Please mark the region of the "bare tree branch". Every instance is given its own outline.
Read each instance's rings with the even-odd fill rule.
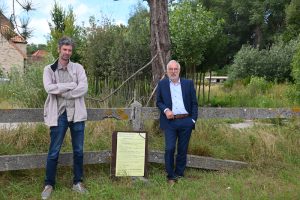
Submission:
[[[23,2],[25,3],[20,3],[20,1],[18,0],[12,0],[13,8],[13,9],[12,13],[11,18],[12,23],[13,21],[14,27],[19,35],[20,35],[25,39],[29,38],[32,34],[33,30],[28,29],[29,19],[21,19],[21,26],[19,26],[16,19],[15,6],[15,2],[17,2],[22,8],[23,9],[27,12],[31,11],[32,10],[36,10],[33,8],[33,4],[31,0],[27,0]],[[23,32],[20,31],[19,28],[22,28]]]
[[[152,63],[157,56],[157,53],[151,60],[150,62],[149,62],[141,68],[134,73],[123,82],[122,83],[121,85],[110,94],[104,98],[102,99],[98,99],[90,97],[87,97],[87,99],[89,99],[102,102],[106,100],[112,96],[114,94],[127,82],[137,74],[145,68]]]
[[[36,10],[33,8],[33,4],[31,0],[26,0],[23,4],[18,1],[20,0],[15,0],[22,8],[28,12],[32,10]]]

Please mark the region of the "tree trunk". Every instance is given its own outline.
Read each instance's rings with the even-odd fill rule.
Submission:
[[[95,79],[95,87],[96,85],[95,90],[95,95],[98,95],[99,93],[99,76],[96,76]]]
[[[170,59],[170,42],[169,31],[168,8],[168,0],[147,0],[148,4],[149,4],[151,16],[150,20],[151,38],[151,57],[154,57],[157,53],[157,57],[152,63],[152,77],[153,75],[152,84],[155,87],[158,82],[162,77],[165,73],[166,64]]]
[[[211,82],[212,72],[213,71],[209,70],[209,78],[210,76],[209,80],[209,84],[208,97],[208,105],[210,101],[210,96],[211,86]]]
[[[254,44],[255,48],[258,48],[259,49],[261,45],[262,39],[262,32],[260,26],[258,26],[260,25],[256,26],[255,31],[255,39]]]
[[[205,105],[205,73],[203,73],[202,80],[202,89],[203,103],[203,108]]]
[[[199,103],[201,103],[201,92],[202,78],[202,74],[200,70],[199,74],[200,73],[199,81],[198,92],[198,98],[197,98]]]

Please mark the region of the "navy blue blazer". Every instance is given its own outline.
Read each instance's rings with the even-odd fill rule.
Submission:
[[[159,108],[160,112],[160,128],[165,129],[169,127],[169,123],[170,121],[166,116],[164,112],[165,109],[168,108],[172,110],[172,102],[170,88],[170,81],[167,77],[158,83],[157,92],[156,106]],[[198,116],[198,105],[193,81],[191,80],[180,78],[182,94],[184,105],[186,110],[189,114],[192,119],[196,121]]]

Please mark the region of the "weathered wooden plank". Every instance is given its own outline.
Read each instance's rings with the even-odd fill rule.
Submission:
[[[23,122],[43,122],[43,109],[37,109],[0,109],[0,123],[4,123]],[[108,118],[113,118],[123,120],[129,120],[130,118],[132,109],[130,108],[105,108],[101,109],[87,109],[88,115],[88,120],[91,121],[97,121],[102,120]]]
[[[217,159],[210,157],[198,156],[192,155],[188,155],[187,160],[187,167],[204,169],[213,170],[225,170],[240,169],[248,166],[249,165],[245,162],[231,160],[227,160]],[[149,154],[148,161],[154,163],[159,163],[164,164],[164,153],[160,151],[151,151]]]
[[[142,116],[142,118],[145,119],[159,119],[160,113],[158,108],[154,107],[142,107],[142,112],[141,110]]]
[[[27,169],[44,168],[46,164],[47,153],[43,153],[41,154],[28,154],[12,155],[8,155],[0,156],[0,171],[5,171],[18,170]],[[102,151],[98,152],[84,152],[84,164],[109,163],[110,155],[111,155],[110,151]],[[58,165],[63,166],[69,166],[73,164],[73,154],[71,153],[61,153],[59,157]]]
[[[8,155],[0,156],[0,171],[4,171],[19,170],[27,169],[44,168],[45,166],[47,154],[24,154],[20,155]],[[224,170],[239,169],[247,166],[247,163],[243,162],[228,160],[224,160],[207,157],[188,155],[187,167],[206,169],[213,170]],[[84,164],[91,164],[110,163],[111,153],[108,149],[104,151],[96,152],[84,152]],[[159,151],[149,151],[148,157],[148,161],[152,163],[159,163],[164,164],[164,153]],[[61,166],[71,166],[73,162],[73,153],[61,153],[60,155],[58,164]]]
[[[221,108],[209,107],[201,108],[199,106],[198,111],[199,118],[236,118],[247,119],[270,118],[290,118],[296,116],[300,117],[300,109],[296,108]],[[142,113],[143,119],[159,119],[159,111],[157,108],[153,107],[143,107],[142,109]]]
[[[199,108],[198,112],[199,114],[199,118],[236,118],[247,119],[268,118],[290,118],[296,116],[300,117],[300,109],[296,108],[218,108],[213,107],[209,108]]]
[[[300,109],[294,108],[210,108],[199,108],[199,118],[239,118],[244,119],[267,118],[290,118],[296,116],[300,116]],[[0,109],[0,123],[27,122],[43,122],[43,109]],[[88,120],[92,121],[96,121],[101,120],[108,118],[113,118],[121,120],[130,120],[133,116],[132,114],[133,108],[110,108],[94,109],[90,108],[88,111]],[[159,110],[154,107],[142,107],[141,111],[142,115],[142,119],[159,119]]]
[[[92,109],[93,108],[89,108],[88,110],[87,108],[88,116],[88,120],[91,121],[97,121],[102,120],[108,118],[112,118],[120,120],[130,120],[131,118],[132,108],[104,108],[100,109],[96,108]]]
[[[35,109],[0,109],[0,122],[3,123],[24,122],[42,122],[43,120],[43,109],[39,109],[37,108]]]

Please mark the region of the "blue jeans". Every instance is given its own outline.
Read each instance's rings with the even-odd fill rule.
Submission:
[[[85,122],[78,122],[74,123],[67,120],[67,115],[66,110],[58,119],[58,126],[54,126],[50,127],[50,134],[51,140],[47,158],[46,171],[45,185],[50,185],[55,186],[55,181],[58,159],[59,155],[62,144],[68,127],[70,128],[72,141],[73,153],[73,175],[74,173],[73,183],[75,184],[82,181],[83,173],[83,154],[84,134]]]
[[[168,128],[164,130],[165,134],[165,166],[167,174],[167,178],[170,179],[175,180],[177,176],[184,176],[184,171],[186,166],[187,154],[188,146],[192,130],[194,124],[191,118],[187,117],[188,118],[171,120]],[[175,166],[174,168],[174,155],[176,147],[176,141],[177,143],[176,168]]]

